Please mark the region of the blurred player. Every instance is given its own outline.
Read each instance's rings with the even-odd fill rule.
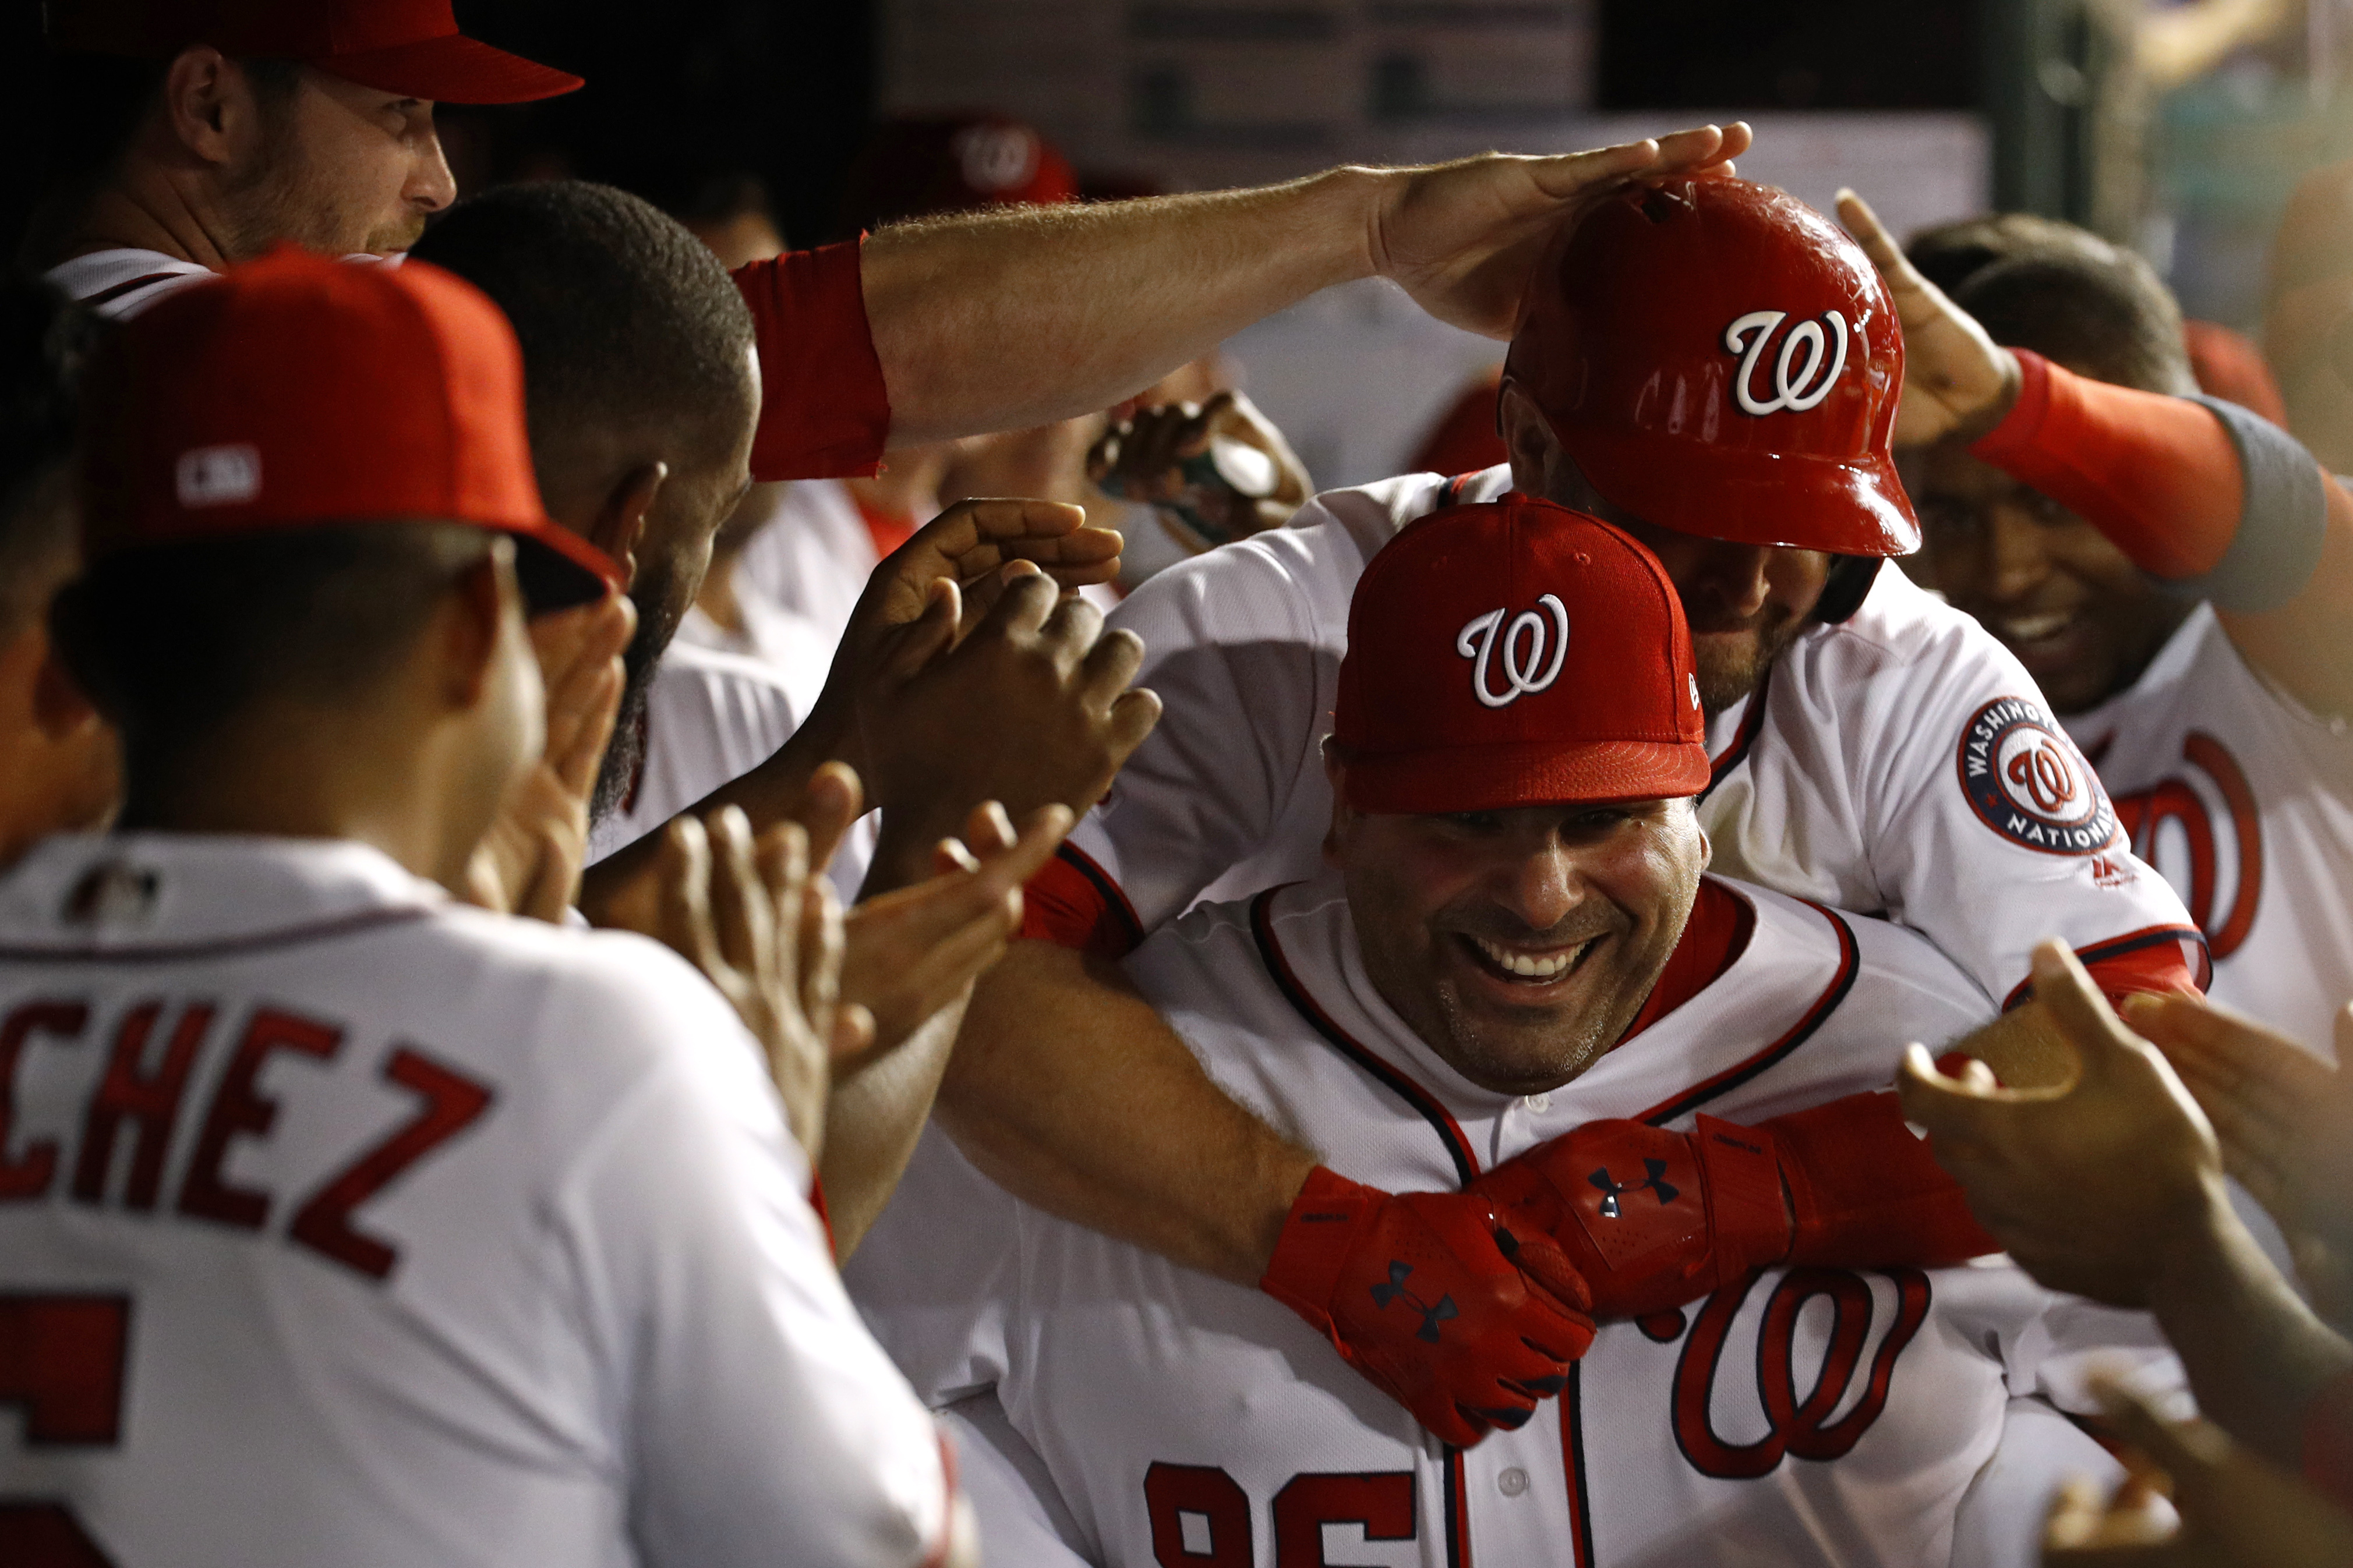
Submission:
[[[2193,388],[2171,299],[2144,262],[2041,247],[1958,276],[1948,296],[1894,274],[1914,365],[1992,365],[1976,379],[1999,387],[2012,359],[2026,368],[2014,412],[1989,431],[1988,413],[1964,408],[1913,468],[1931,582],[2021,658],[2102,777],[2137,854],[2167,876],[2205,932],[2214,966],[2211,997],[2324,1049],[2333,1016],[2353,988],[2353,742],[2343,733],[2353,696],[2342,650],[2353,640],[2353,543],[2345,499],[2294,442],[2232,405],[2178,401]]]
[[[1579,505],[1620,522],[1663,560],[1691,618],[1715,771],[1698,803],[1718,869],[1825,903],[1878,912],[1926,934],[2010,1011],[1979,1042],[2013,1083],[2061,1075],[2065,1062],[2024,994],[2030,945],[2052,927],[2073,931],[2118,991],[2191,984],[2199,938],[2169,889],[2121,851],[2106,798],[2016,661],[1979,626],[1876,565],[1917,540],[1887,448],[1905,364],[1886,290],[1852,239],[1793,199],[1733,180],[1694,180],[1600,202],[1547,251],[1511,353],[1502,411],[1514,467],[1456,479],[1417,475],[1321,497],[1291,523],[1164,574],[1125,601],[1113,621],[1141,635],[1166,717],[1030,896],[1034,931],[1060,942],[1024,942],[983,983],[940,1108],[968,1154],[1020,1197],[1240,1283],[1261,1279],[1320,1162],[1221,1095],[1107,962],[1200,897],[1230,898],[1316,874],[1332,805],[1322,762],[1355,580],[1402,525],[1455,500],[1518,491]],[[1502,621],[1461,630],[1499,703],[1542,673]]]
[[[123,831],[47,840],[0,883],[1,1334],[19,1423],[0,1455],[0,1561],[118,1564],[769,1563],[932,1563],[952,1546],[956,1492],[936,1431],[842,1295],[763,1055],[817,1061],[834,1046],[829,921],[790,866],[770,861],[768,1036],[755,1041],[700,975],[649,942],[469,911],[443,897],[538,747],[539,681],[522,613],[606,595],[610,563],[543,515],[531,476],[516,342],[480,293],[432,268],[354,268],[288,252],[153,306],[96,371],[83,575],[55,611],[63,656],[126,739]]]
[[[79,556],[70,458],[76,426],[76,387],[93,333],[91,321],[45,284],[16,279],[0,285],[0,869],[48,833],[102,826],[115,807],[121,762],[115,735],[56,664],[45,613],[52,593],[76,571]]]
[[[1250,323],[1327,286],[1367,276],[1389,277],[1440,320],[1495,336],[1506,332],[1529,266],[1557,217],[1603,189],[1719,164],[1746,150],[1749,132],[1709,126],[1598,152],[1532,159],[1493,154],[1419,169],[1345,168],[1273,187],[895,225],[871,237],[752,263],[735,275],[757,322],[766,396],[752,470],[763,481],[874,473],[883,453],[989,431],[1029,428],[1111,407]],[[345,178],[321,129],[300,117],[280,128],[287,197],[240,226],[228,251],[211,228],[182,234],[188,200],[172,172],[193,166],[208,192],[266,139],[270,81],[324,91],[319,77],[364,68],[334,46],[353,31],[402,42],[397,59],[463,58],[523,97],[577,82],[459,40],[445,7],[358,0],[271,0],[231,6],[223,0],[73,0],[52,10],[48,36],[61,71],[89,73],[90,56],[132,58],[111,92],[60,95],[97,121],[57,138],[72,152],[25,260],[52,267],[87,249],[145,249],[163,258],[142,263],[183,279],[288,237],[335,249],[353,226],[366,249],[399,249],[452,194],[425,98],[393,99],[401,119],[369,143],[364,177]],[[376,201],[364,223],[316,233],[289,216],[342,209],[355,190]],[[83,298],[130,284],[111,305],[135,303],[145,272],[108,282],[77,276],[68,289]],[[1145,279],[1155,308],[1132,308]]]
[[[1242,901],[1199,905],[1129,957],[1127,971],[1210,1073],[1296,1140],[1332,1151],[1302,1226],[1283,1238],[1272,1300],[1016,1204],[939,1142],[850,1275],[859,1303],[919,1388],[939,1403],[992,1384],[1079,1531],[1072,1547],[1099,1564],[1320,1562],[1333,1531],[1411,1563],[1945,1563],[1959,1513],[2016,1504],[1975,1489],[2013,1396],[2041,1390],[2073,1401],[2069,1353],[2105,1341],[2149,1347],[2150,1326],[2051,1296],[2009,1267],[1855,1271],[1828,1260],[1893,1231],[1899,1165],[1923,1163],[1884,1093],[1865,1122],[1841,1122],[1847,1099],[1888,1082],[1898,1039],[1957,1037],[1994,1017],[1986,994],[1918,934],[1703,874],[1709,845],[1690,798],[1711,776],[1689,636],[1661,566],[1617,530],[1535,500],[1451,509],[1409,526],[1369,565],[1355,595],[1328,761],[1335,795],[1324,873]],[[1370,1396],[1333,1321],[1391,1318],[1448,1359],[1474,1353],[1508,1323],[1484,1440]],[[1689,1312],[1664,1309],[1703,1218],[1723,1245]],[[1354,1251],[1340,1215],[1386,1200],[1359,1183],[1405,1194],[1379,1247]],[[1525,680],[1498,687],[1499,663],[1461,637],[1502,615]],[[1573,1311],[1588,1290],[1599,1335]]]

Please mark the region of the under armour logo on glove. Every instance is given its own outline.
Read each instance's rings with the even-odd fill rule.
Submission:
[[[1806,412],[1823,402],[1842,372],[1849,350],[1850,328],[1842,314],[1832,309],[1817,320],[1804,321],[1788,333],[1773,367],[1771,397],[1758,398],[1752,381],[1776,333],[1788,317],[1785,311],[1759,310],[1742,315],[1726,329],[1723,344],[1727,353],[1744,355],[1733,389],[1736,405],[1748,415],[1764,416],[1781,411]]]
[[[1680,1190],[1663,1179],[1668,1165],[1664,1161],[1644,1157],[1645,1179],[1635,1184],[1622,1184],[1615,1182],[1605,1166],[1589,1173],[1588,1182],[1604,1194],[1599,1211],[1602,1217],[1615,1219],[1621,1217],[1620,1194],[1649,1189],[1653,1191],[1662,1207],[1675,1201]]]
[[[1458,1310],[1451,1295],[1441,1296],[1434,1305],[1425,1302],[1408,1289],[1405,1282],[1414,1270],[1411,1265],[1394,1259],[1388,1264],[1389,1279],[1388,1283],[1373,1285],[1370,1292],[1377,1307],[1384,1309],[1399,1299],[1422,1316],[1422,1323],[1415,1337],[1430,1343],[1439,1342],[1440,1336],[1438,1324],[1458,1316]]]
[[[1458,634],[1457,652],[1474,662],[1472,689],[1480,702],[1490,709],[1505,707],[1525,694],[1543,691],[1554,684],[1562,670],[1567,648],[1569,620],[1565,605],[1557,595],[1546,594],[1538,598],[1538,605],[1549,614],[1549,621],[1535,610],[1522,611],[1505,625],[1504,609],[1492,610],[1468,622]],[[1499,636],[1504,689],[1498,692],[1491,684],[1490,670]]]

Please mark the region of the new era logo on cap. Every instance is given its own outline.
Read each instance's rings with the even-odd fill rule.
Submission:
[[[175,468],[175,489],[180,504],[191,510],[243,504],[256,500],[261,492],[262,471],[260,452],[250,444],[202,447],[183,453]]]

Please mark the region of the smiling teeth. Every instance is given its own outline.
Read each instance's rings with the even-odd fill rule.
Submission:
[[[2001,632],[2010,641],[2035,641],[2053,635],[2066,627],[2073,617],[2067,614],[2046,615],[2009,619],[2001,622]]]
[[[1539,979],[1555,978],[1569,970],[1588,944],[1582,943],[1556,956],[1542,958],[1507,949],[1475,936],[1473,941],[1483,954],[1497,966],[1517,975]]]

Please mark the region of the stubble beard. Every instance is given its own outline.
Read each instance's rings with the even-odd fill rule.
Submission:
[[[1710,720],[1738,704],[1759,689],[1773,666],[1804,628],[1805,620],[1782,605],[1769,604],[1756,615],[1736,625],[1694,629],[1694,648],[1696,677],[1703,710]],[[1736,637],[1722,636],[1729,631],[1747,634]]]

